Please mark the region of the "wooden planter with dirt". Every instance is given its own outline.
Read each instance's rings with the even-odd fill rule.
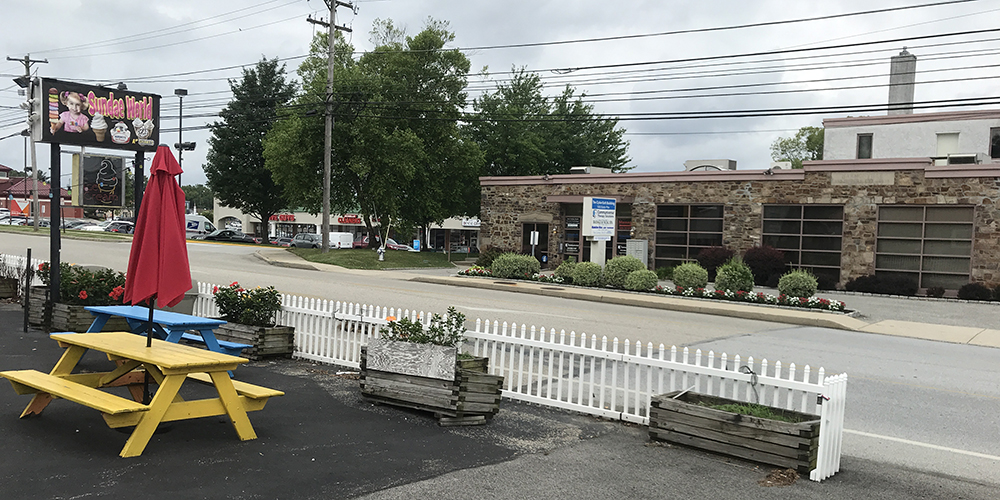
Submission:
[[[58,332],[86,332],[94,321],[95,316],[84,308],[86,306],[57,303],[51,305],[51,331]],[[110,317],[101,331],[107,332],[114,331],[132,331],[125,319],[121,317]]]
[[[253,347],[244,349],[242,355],[252,360],[258,360],[273,357],[291,357],[294,350],[294,327],[288,326],[259,327],[235,323],[226,323],[218,327],[215,331],[215,337],[220,340],[252,345]]]
[[[677,391],[652,397],[650,405],[649,434],[651,439],[660,440],[776,466],[795,469],[804,475],[816,467],[820,422],[819,416],[771,407],[774,413],[795,421],[789,422],[760,418],[712,408],[710,406],[730,404],[747,404],[744,402],[689,392]]]
[[[48,299],[49,291],[49,287],[45,286],[33,286],[29,288],[28,303],[28,319],[30,325],[41,327],[43,330],[47,330],[51,322],[51,303]]]
[[[0,277],[0,299],[6,299],[19,297],[19,287],[20,283],[17,278],[4,278]]]
[[[442,426],[453,425],[481,425],[487,423],[499,410],[503,377],[488,374],[488,358],[456,359],[456,348],[370,339],[370,345],[361,349],[360,387],[364,398],[382,403],[432,412]]]

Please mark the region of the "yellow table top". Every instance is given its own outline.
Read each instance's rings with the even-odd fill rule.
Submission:
[[[157,339],[152,339],[151,347],[146,347],[146,337],[127,332],[102,332],[100,333],[72,333],[54,334],[50,337],[60,342],[96,350],[112,355],[155,365],[166,371],[189,371],[196,368],[202,371],[232,370],[238,363],[247,363],[248,359],[183,345],[172,343]]]

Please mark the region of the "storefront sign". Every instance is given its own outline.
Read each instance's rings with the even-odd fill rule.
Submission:
[[[467,219],[462,219],[462,227],[474,227],[478,228],[482,225],[480,219],[476,218],[471,218]]]
[[[580,250],[580,245],[576,242],[569,243],[565,243],[565,253],[570,254],[578,254]]]
[[[869,172],[831,172],[831,185],[857,186],[884,185],[890,186],[895,184],[895,173],[892,171],[871,171]]]
[[[124,197],[125,177],[123,165],[124,161],[121,157],[100,156],[85,154],[74,154],[73,158],[72,175],[72,202],[74,206],[107,208],[124,206]]]
[[[352,224],[359,225],[363,224],[363,219],[359,215],[353,214],[347,214],[337,218],[338,224]]]
[[[295,222],[295,214],[277,214],[270,216],[269,221],[291,222]]]
[[[581,221],[581,218],[578,216],[567,216],[565,220],[565,227],[568,229],[579,229]]]
[[[606,198],[584,197],[582,226],[583,236],[592,236],[596,240],[602,240],[607,239],[615,234],[616,199],[612,198]]]
[[[40,117],[32,123],[32,135],[36,141],[41,142],[136,151],[154,151],[159,141],[160,118],[159,113],[160,96],[123,90],[119,90],[51,79],[42,79],[34,87],[33,96],[34,104],[33,111]]]

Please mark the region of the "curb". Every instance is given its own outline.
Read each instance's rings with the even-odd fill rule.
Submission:
[[[844,315],[835,315],[823,312],[804,310],[788,310],[770,307],[766,308],[725,302],[718,303],[674,297],[649,296],[601,290],[575,290],[558,286],[526,286],[526,283],[477,280],[469,280],[462,278],[447,278],[428,276],[416,276],[409,281],[504,291],[623,305],[739,318],[807,326],[821,327],[852,331],[859,331],[869,323]]]
[[[263,255],[260,250],[256,250],[253,255],[264,262],[272,266],[317,271],[319,269],[309,264],[273,259]]]

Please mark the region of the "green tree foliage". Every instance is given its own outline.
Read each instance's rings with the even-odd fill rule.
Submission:
[[[788,138],[779,137],[771,144],[771,156],[774,161],[790,161],[794,169],[801,169],[803,160],[823,160],[824,128],[807,126],[799,129],[795,136]]]
[[[212,124],[212,135],[209,139],[210,148],[204,168],[208,181],[208,188],[216,194],[222,204],[239,209],[265,223],[273,215],[287,206],[282,187],[274,181],[270,171],[265,168],[263,139],[277,117],[279,107],[286,106],[295,94],[295,86],[286,81],[284,65],[279,65],[277,60],[262,59],[254,68],[244,69],[242,79],[229,81],[234,99],[219,113],[223,121]]]
[[[485,159],[482,175],[495,176],[518,175],[534,175],[568,173],[572,166],[593,166],[611,168],[617,172],[626,171],[628,142],[622,139],[625,129],[617,128],[618,120],[594,116],[592,105],[585,103],[582,94],[577,96],[574,89],[568,85],[561,94],[551,99],[542,94],[543,86],[539,75],[516,69],[509,83],[499,83],[495,92],[485,93],[472,103],[478,115],[465,129],[470,138],[484,151]]]
[[[335,121],[331,184],[331,210],[360,212],[367,224],[371,218],[380,219],[383,232],[390,224],[400,227],[422,226],[453,216],[478,214],[480,192],[477,179],[482,157],[476,144],[461,139],[457,124],[466,101],[465,86],[470,63],[458,50],[442,50],[454,37],[445,23],[429,20],[422,32],[410,38],[388,21],[377,21],[371,37],[376,48],[356,61],[350,58],[353,47],[338,36],[333,100]],[[321,33],[314,39],[310,57],[298,68],[305,92],[266,137],[267,166],[284,186],[290,202],[318,214],[322,206],[323,139],[327,36]]]
[[[31,178],[31,167],[26,167],[24,171],[13,169],[9,174],[11,178]],[[38,182],[49,182],[49,177],[48,172],[43,170],[39,169],[38,174]]]
[[[194,205],[200,211],[209,210],[213,210],[214,206],[214,194],[210,188],[202,184],[195,185],[186,185],[181,187],[184,192],[186,200]]]

